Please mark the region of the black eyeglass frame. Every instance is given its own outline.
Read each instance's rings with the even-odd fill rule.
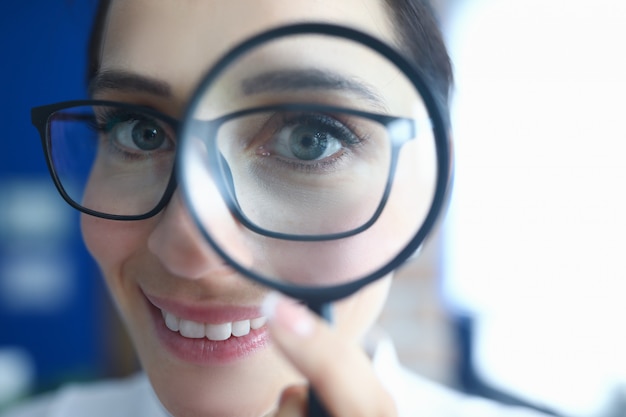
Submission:
[[[387,128],[393,123],[404,123],[408,128],[406,137],[390,137],[392,150],[388,181],[377,209],[366,223],[354,229],[339,233],[319,235],[305,235],[281,233],[259,227],[246,216],[240,207],[234,192],[234,186],[230,177],[223,178],[230,172],[224,165],[224,161],[218,158],[212,158],[209,165],[214,175],[227,181],[217,182],[223,198],[235,218],[251,231],[266,236],[283,240],[306,241],[318,241],[340,239],[355,235],[371,227],[383,211],[390,191],[400,149],[408,140],[414,139],[417,128],[413,119],[379,114],[342,107],[308,103],[284,103],[277,105],[261,106],[237,111],[208,121],[195,121],[195,124],[200,123],[209,132],[217,132],[222,125],[234,119],[257,113],[272,111],[305,111],[352,115],[377,122]],[[153,109],[128,103],[104,100],[74,100],[31,108],[31,121],[39,132],[47,165],[55,186],[62,197],[70,206],[84,213],[106,219],[127,221],[147,219],[159,213],[169,202],[177,186],[175,162],[172,168],[172,172],[162,196],[155,207],[145,213],[136,215],[118,215],[94,210],[84,206],[70,197],[57,174],[52,157],[50,123],[54,115],[60,111],[83,107],[102,106],[123,109],[152,117],[168,124],[177,131],[181,121]],[[220,152],[216,151],[208,153],[213,156]]]
[[[200,123],[206,129],[206,138],[214,138],[222,124],[234,119],[256,113],[276,111],[311,112],[334,115],[338,114],[354,116],[375,122],[383,126],[388,130],[391,150],[391,156],[387,182],[379,203],[376,209],[369,220],[360,226],[340,233],[324,234],[294,234],[278,232],[263,228],[257,225],[246,216],[239,204],[234,189],[234,185],[229,168],[218,150],[216,141],[203,141],[208,151],[208,167],[214,177],[222,180],[215,183],[231,213],[238,221],[248,229],[260,235],[282,240],[301,241],[320,241],[335,240],[350,237],[365,231],[375,223],[385,207],[392,185],[398,157],[401,147],[408,141],[414,139],[418,127],[414,119],[380,114],[354,109],[321,104],[294,102],[263,106],[240,110],[208,121],[194,121],[194,124]],[[404,137],[392,136],[389,126],[396,123],[402,123],[408,128],[403,130],[407,133]],[[393,128],[396,132],[402,130]],[[179,164],[185,163],[178,160]]]

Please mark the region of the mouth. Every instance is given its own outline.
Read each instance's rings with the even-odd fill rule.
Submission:
[[[266,317],[262,316],[254,318],[216,324],[195,321],[182,319],[171,313],[164,310],[160,310],[165,323],[166,327],[173,332],[178,332],[181,336],[191,339],[199,339],[206,338],[213,341],[225,341],[232,337],[240,338],[249,335],[251,331],[257,330],[263,327],[267,321]]]
[[[261,315],[258,308],[254,307],[220,306],[191,306],[175,301],[162,299],[145,295],[157,338],[168,354],[182,361],[198,365],[220,365],[229,364],[245,358],[266,348],[270,342],[266,324],[267,319]]]

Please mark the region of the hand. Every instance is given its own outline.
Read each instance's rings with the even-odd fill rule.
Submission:
[[[321,319],[304,307],[280,295],[270,294],[264,305],[264,312],[269,318],[268,326],[273,343],[285,356],[308,380],[329,414],[334,417],[391,417],[396,415],[394,402],[375,374],[370,361],[362,349],[344,340]],[[282,394],[276,417],[303,417],[307,415],[307,388],[302,386],[287,388]]]

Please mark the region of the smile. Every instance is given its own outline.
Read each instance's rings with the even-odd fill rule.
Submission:
[[[182,337],[193,339],[199,339],[206,338],[213,341],[224,341],[232,337],[242,337],[248,335],[251,330],[256,330],[264,326],[267,320],[264,316],[231,322],[227,322],[218,324],[205,323],[182,319],[169,312],[161,309],[162,316],[165,322],[166,327],[173,332],[178,332]]]

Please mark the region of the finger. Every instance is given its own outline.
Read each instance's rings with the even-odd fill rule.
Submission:
[[[395,416],[395,407],[391,398],[379,381],[367,356],[358,346],[345,340],[318,317],[302,306],[280,295],[273,293],[264,301],[264,313],[269,319],[268,324],[272,341],[288,359],[309,381],[329,412],[335,416]]]
[[[307,390],[305,386],[290,386],[284,390],[280,398],[278,410],[274,417],[305,417],[307,412],[306,410]]]

